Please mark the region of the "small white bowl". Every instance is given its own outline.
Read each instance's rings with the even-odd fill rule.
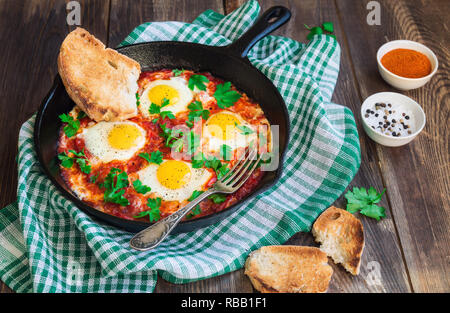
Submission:
[[[427,83],[436,72],[438,68],[438,60],[435,54],[429,48],[424,45],[417,42],[406,40],[394,40],[386,43],[379,48],[377,54],[377,59],[378,67],[380,74],[385,81],[392,86],[400,90],[408,90],[415,89],[421,87]],[[427,56],[431,63],[432,69],[431,73],[425,77],[417,78],[406,78],[395,74],[389,71],[382,65],[381,60],[384,55],[390,51],[401,48],[402,49],[409,49],[417,51]]]
[[[378,143],[385,146],[395,147],[404,145],[410,142],[421,132],[425,125],[426,121],[425,113],[419,104],[412,99],[402,94],[391,92],[381,92],[369,96],[363,103],[361,107],[361,116],[363,123],[363,127],[368,136],[373,140]],[[411,130],[413,133],[407,136],[395,137],[386,135],[379,132],[369,126],[365,118],[366,110],[372,108],[375,103],[390,103],[394,106],[397,105],[401,105],[406,109],[411,112],[411,121],[414,126]]]

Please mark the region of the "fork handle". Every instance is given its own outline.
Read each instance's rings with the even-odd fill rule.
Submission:
[[[214,188],[210,188],[196,198],[187,205],[179,210],[163,219],[160,220],[142,231],[138,233],[131,239],[130,244],[132,248],[137,250],[144,251],[152,249],[156,247],[170,234],[177,224],[181,221],[184,216],[188,213],[198,204],[203,200],[212,194],[217,192]]]

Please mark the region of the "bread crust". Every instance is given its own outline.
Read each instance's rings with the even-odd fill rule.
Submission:
[[[263,293],[322,293],[327,291],[333,272],[332,268],[327,263],[328,260],[326,254],[319,249],[314,247],[282,245],[284,246],[269,246],[263,247],[251,253],[247,259],[245,265],[245,273],[249,278],[255,289]]]
[[[312,233],[316,241],[321,243],[321,249],[329,255],[335,263],[341,263],[347,271],[354,275],[359,274],[361,258],[365,244],[363,226],[359,219],[349,212],[345,210],[332,206],[323,212],[315,222],[312,229]]]
[[[88,116],[96,121],[115,121],[124,120],[137,115],[137,110],[135,94],[139,88],[137,82],[141,69],[139,63],[107,47],[99,40],[82,28],[77,28],[68,35],[62,43],[58,57],[58,70],[67,92],[71,98]]]

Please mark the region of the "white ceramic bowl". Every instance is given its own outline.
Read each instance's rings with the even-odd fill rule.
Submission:
[[[373,140],[378,143],[385,146],[395,147],[405,145],[411,141],[421,132],[424,127],[426,122],[425,113],[419,104],[412,99],[402,94],[391,92],[381,92],[369,96],[363,103],[361,107],[361,116],[363,123],[363,127],[368,136]],[[386,135],[379,132],[369,126],[366,120],[365,115],[366,110],[372,108],[375,103],[391,103],[394,105],[402,105],[406,109],[411,112],[411,117],[414,128],[410,129],[413,133],[407,136],[395,137]]]
[[[392,86],[398,89],[403,90],[408,90],[415,89],[421,87],[427,83],[436,72],[438,68],[438,60],[436,56],[429,48],[424,45],[417,42],[406,40],[394,40],[386,43],[379,48],[377,54],[377,59],[378,67],[380,74],[385,81]],[[417,51],[427,56],[431,63],[432,69],[431,73],[425,77],[419,78],[407,78],[399,76],[389,71],[383,66],[381,62],[381,58],[388,52],[395,49],[409,49]]]

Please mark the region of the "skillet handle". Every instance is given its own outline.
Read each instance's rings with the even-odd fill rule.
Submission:
[[[291,15],[290,10],[282,6],[274,6],[265,11],[262,16],[258,18],[258,19],[252,27],[238,39],[226,47],[231,54],[237,55],[241,58],[246,58],[249,51],[258,41],[283,25],[290,19]]]

